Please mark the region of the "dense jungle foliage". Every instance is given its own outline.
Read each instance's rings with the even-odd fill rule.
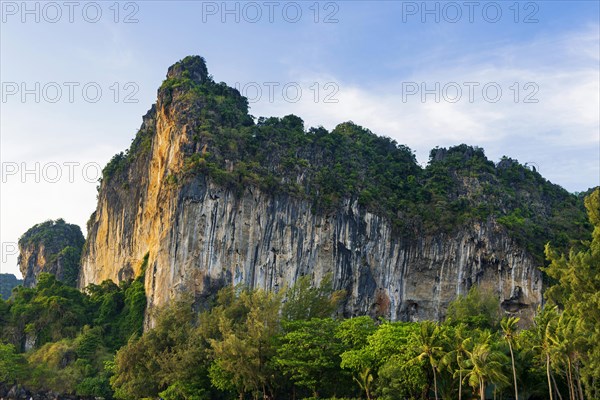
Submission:
[[[116,285],[110,282],[90,286],[82,293],[44,274],[35,289],[16,288],[8,301],[0,301],[0,382],[67,393],[122,399],[161,398],[166,400],[193,399],[313,399],[317,398],[398,399],[595,399],[600,395],[600,240],[600,189],[595,190],[585,201],[593,231],[592,238],[563,255],[548,245],[545,252],[550,264],[545,270],[557,283],[546,291],[547,305],[538,311],[532,327],[521,328],[518,316],[502,315],[497,299],[475,288],[451,304],[445,322],[393,322],[362,317],[342,319],[335,312],[346,293],[332,290],[331,279],[325,279],[319,287],[312,287],[309,276],[301,278],[295,286],[277,293],[228,286],[218,293],[211,308],[199,313],[191,299],[183,299],[157,312],[152,329],[142,332],[145,303],[142,278]]]

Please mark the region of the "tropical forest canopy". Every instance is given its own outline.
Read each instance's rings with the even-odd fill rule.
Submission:
[[[328,278],[318,287],[311,286],[310,277],[301,278],[295,286],[276,293],[237,287],[222,288],[209,308],[200,311],[192,299],[183,299],[157,312],[153,328],[142,333],[145,304],[142,278],[116,285],[108,281],[80,292],[44,273],[35,289],[16,288],[8,301],[0,301],[0,383],[22,384],[31,389],[131,400],[143,398],[183,399],[334,398],[370,399],[481,398],[512,399],[516,397],[527,399],[594,399],[600,395],[600,247],[600,188],[587,197],[585,203],[593,229],[592,240],[581,243],[565,254],[548,245],[545,250],[549,265],[544,271],[556,282],[546,293],[547,305],[538,311],[532,327],[521,328],[518,317],[500,314],[498,300],[475,288],[452,303],[445,322],[393,322],[362,317],[343,319],[335,311],[346,293],[334,290]]]

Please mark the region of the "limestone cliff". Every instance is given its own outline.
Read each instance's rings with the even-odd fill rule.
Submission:
[[[239,284],[276,290],[294,282],[299,276],[309,274],[317,284],[325,274],[332,274],[335,289],[346,289],[348,296],[343,311],[347,315],[370,314],[405,320],[443,318],[448,302],[477,284],[498,295],[506,311],[520,313],[527,319],[542,300],[542,282],[540,248],[532,248],[522,239],[539,227],[529,221],[547,221],[547,233],[539,232],[541,241],[549,239],[554,225],[562,222],[554,204],[572,204],[572,197],[508,158],[496,167],[477,149],[469,148],[454,159],[453,153],[437,149],[427,170],[420,169],[406,148],[343,124],[335,134],[354,143],[360,142],[365,154],[341,155],[340,161],[329,168],[331,156],[320,145],[304,140],[305,131],[300,127],[299,142],[282,150],[263,150],[274,140],[276,127],[298,124],[293,118],[255,124],[247,113],[247,102],[235,90],[211,81],[202,58],[190,56],[170,68],[155,105],[149,110],[129,151],[115,156],[105,169],[97,207],[88,224],[88,234],[79,281],[79,287],[109,279],[117,281],[140,275],[143,256],[149,254],[145,280],[149,308],[161,306],[183,293],[193,294],[200,303],[223,285]],[[536,180],[545,190],[522,191],[513,183],[509,200],[501,193],[503,178],[518,181]],[[380,163],[360,172],[344,169],[344,158],[369,160],[382,155]],[[377,172],[376,167],[392,159],[401,160],[393,165],[407,169],[386,175],[390,168]],[[329,133],[315,129],[311,135],[338,146]],[[368,182],[380,182],[391,190],[374,195]],[[454,162],[471,168],[468,173],[448,167]],[[476,175],[472,170],[476,158],[483,167]],[[353,195],[355,182],[364,182],[359,194]],[[560,208],[578,216],[577,206]],[[327,188],[347,178],[345,186]],[[294,165],[284,156],[294,153]]]
[[[80,228],[76,225],[67,224],[64,220],[60,219],[55,221],[48,221],[36,225],[23,234],[18,242],[19,250],[18,264],[24,279],[23,283],[24,287],[32,287],[36,285],[38,275],[43,272],[54,274],[61,281],[73,286],[77,285],[79,270],[79,263],[83,246],[85,240]]]

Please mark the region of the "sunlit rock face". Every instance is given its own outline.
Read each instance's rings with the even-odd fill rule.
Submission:
[[[145,277],[149,310],[163,305],[183,294],[191,294],[201,303],[225,285],[245,284],[250,287],[277,290],[294,283],[299,276],[310,275],[316,285],[326,274],[331,274],[336,289],[346,289],[347,297],[341,312],[348,316],[366,314],[400,320],[442,319],[449,302],[469,290],[472,285],[478,285],[499,296],[505,310],[519,314],[528,320],[542,299],[542,279],[534,258],[512,240],[504,229],[491,219],[483,223],[471,223],[455,229],[451,234],[425,234],[407,238],[395,232],[388,220],[365,210],[356,201],[346,200],[335,212],[315,213],[310,202],[285,194],[269,194],[249,185],[241,193],[215,183],[205,175],[197,175],[180,183],[173,179],[184,167],[186,157],[192,152],[207,151],[206,144],[193,139],[199,124],[177,98],[186,94],[174,90],[167,93],[161,88],[156,103],[144,118],[140,133],[140,150],[101,184],[97,207],[88,224],[88,237],[82,260],[79,287],[109,279],[117,281],[140,275],[144,255],[149,254]],[[201,82],[207,75],[205,64],[193,61],[169,69],[169,77],[182,73]]]

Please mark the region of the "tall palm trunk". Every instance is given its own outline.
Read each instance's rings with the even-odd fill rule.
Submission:
[[[459,395],[458,400],[462,400],[462,370],[459,370]],[[459,367],[460,369],[460,366]]]
[[[549,392],[549,399],[552,400],[553,400],[553,394],[551,378],[550,373],[550,357],[548,352],[546,355],[546,361],[547,377]]]
[[[576,400],[575,390],[573,382],[573,378],[570,355],[568,358],[567,356],[567,364],[568,368],[567,373],[570,399],[572,400]]]
[[[485,400],[485,384],[483,380],[484,379],[480,379],[480,400]]]
[[[511,342],[509,341],[508,341],[511,358],[513,374],[514,384],[515,396],[515,400],[518,400],[518,394],[517,381],[515,365],[514,355]]]
[[[563,400],[562,395],[560,392],[557,384],[553,373],[551,371],[551,376],[553,383],[555,392],[557,395],[559,399],[559,400]]]
[[[434,395],[436,400],[438,400],[437,380],[437,375],[435,369],[435,368],[432,363],[432,369],[434,377]]]
[[[584,400],[583,390],[582,388],[581,381],[581,377],[579,371],[579,362],[576,362],[575,367],[575,371],[576,375],[577,383],[579,394],[579,398],[582,400]]]

